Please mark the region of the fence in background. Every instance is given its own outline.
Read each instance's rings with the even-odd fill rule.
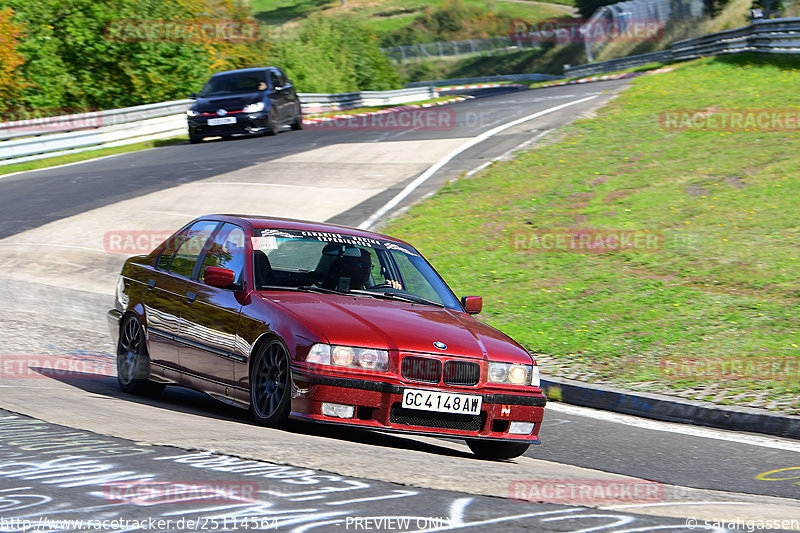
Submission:
[[[663,51],[626,57],[612,60],[565,68],[565,76],[572,78],[598,74],[640,66],[650,63],[688,60],[706,56],[746,52],[777,53],[785,53],[796,54],[800,53],[800,17],[756,21],[747,26],[672,43],[669,48]]]
[[[501,36],[484,39],[473,39],[462,41],[445,41],[430,43],[423,43],[386,48],[381,49],[384,55],[396,62],[400,62],[471,55],[492,55],[517,51],[523,49],[539,49],[538,43],[514,41],[508,36]]]

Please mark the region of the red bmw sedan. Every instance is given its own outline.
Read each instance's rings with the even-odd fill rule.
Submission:
[[[107,314],[117,350],[118,381],[124,392],[156,395],[169,383],[200,390],[221,401],[250,410],[258,423],[277,427],[289,418],[397,432],[464,438],[475,455],[496,459],[515,458],[537,443],[546,399],[541,390],[537,363],[516,341],[470,316],[481,312],[482,299],[473,295],[458,298],[421,254],[408,243],[385,235],[332,225],[266,217],[210,215],[192,221],[147,255],[128,258],[119,277],[115,305]]]

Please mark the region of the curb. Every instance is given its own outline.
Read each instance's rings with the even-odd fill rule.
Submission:
[[[622,79],[644,75],[663,73],[673,71],[673,68],[666,67],[644,72],[640,71],[617,74],[613,74],[583,78],[568,81],[558,82],[540,86],[537,88],[542,88],[574,84],[578,84],[609,80]]]
[[[541,387],[549,400],[669,422],[674,422],[735,431],[751,432],[800,440],[800,416],[773,414],[761,409],[746,407],[722,406],[711,403],[685,399],[650,393],[637,393],[602,385],[586,383],[567,379],[550,377],[541,379]]]
[[[489,83],[487,84],[477,84],[465,85],[447,86],[437,87],[436,91],[448,91],[459,90],[474,89],[497,88],[522,88],[526,89],[530,88],[526,85],[514,83]]]
[[[308,118],[303,119],[304,125],[309,125],[336,120],[345,119],[350,119],[354,117],[359,117],[376,115],[390,113],[407,110],[432,107],[454,103],[475,98],[472,96],[458,96],[434,103],[429,103],[405,105],[397,106],[376,111],[354,114],[348,114],[334,115],[326,117]]]

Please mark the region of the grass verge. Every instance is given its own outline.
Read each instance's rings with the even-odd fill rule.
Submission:
[[[418,245],[459,294],[482,294],[486,301],[484,319],[521,342],[530,351],[542,355],[545,373],[725,403],[749,404],[788,412],[800,413],[800,291],[798,281],[800,232],[795,207],[800,188],[799,126],[777,131],[753,129],[707,131],[662,129],[659,114],[670,109],[791,109],[800,113],[795,97],[800,81],[800,58],[760,55],[736,55],[676,65],[673,72],[633,79],[630,87],[592,119],[579,120],[564,130],[560,141],[518,154],[517,160],[497,163],[478,175],[452,183],[389,224],[386,231]],[[635,230],[657,236],[659,249],[579,253],[567,251],[536,251],[533,237],[581,230],[610,233]]]

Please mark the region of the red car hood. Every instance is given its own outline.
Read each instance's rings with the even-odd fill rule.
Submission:
[[[523,348],[504,334],[462,312],[426,305],[384,300],[369,297],[288,292],[266,292],[260,294],[288,310],[298,318],[322,333],[331,344],[417,352],[436,353],[531,364],[531,358]],[[447,345],[447,350],[439,350],[432,344],[438,341]]]

